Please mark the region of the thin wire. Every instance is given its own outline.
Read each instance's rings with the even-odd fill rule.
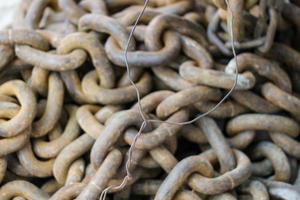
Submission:
[[[158,120],[147,119],[142,107],[141,102],[140,93],[136,85],[132,79],[130,75],[130,68],[128,62],[128,54],[129,46],[136,28],[148,5],[149,0],[145,0],[145,2],[142,10],[139,14],[131,30],[126,46],[124,55],[126,68],[129,81],[134,88],[136,92],[138,104],[138,109],[141,116],[143,120],[142,124],[138,132],[135,136],[133,141],[128,151],[128,158],[126,162],[126,175],[123,180],[121,184],[117,186],[110,186],[105,189],[101,194],[99,200],[105,200],[107,194],[111,189],[118,190],[125,188],[127,184],[132,178],[130,170],[130,167],[132,159],[132,153],[135,147],[136,142],[149,122],[158,123],[165,123],[175,125],[187,125],[193,123],[201,118],[206,116],[215,111],[231,94],[235,89],[237,84],[238,78],[238,61],[234,44],[235,39],[234,41],[233,26],[232,28],[234,18],[232,13],[233,13],[228,0],[225,0],[228,10],[229,10],[230,18],[228,26],[230,31],[230,39],[231,47],[234,57],[236,65],[235,66],[235,78],[234,83],[232,87],[224,97],[212,108],[208,111],[199,115],[193,119],[185,122],[174,122]]]

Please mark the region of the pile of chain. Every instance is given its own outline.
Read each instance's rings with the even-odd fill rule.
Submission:
[[[275,199],[300,200],[300,146],[299,142],[300,116],[300,1],[262,0],[151,0],[144,11],[144,0],[22,0],[12,25],[0,33],[0,200],[95,200],[99,199],[210,200],[264,200]]]

